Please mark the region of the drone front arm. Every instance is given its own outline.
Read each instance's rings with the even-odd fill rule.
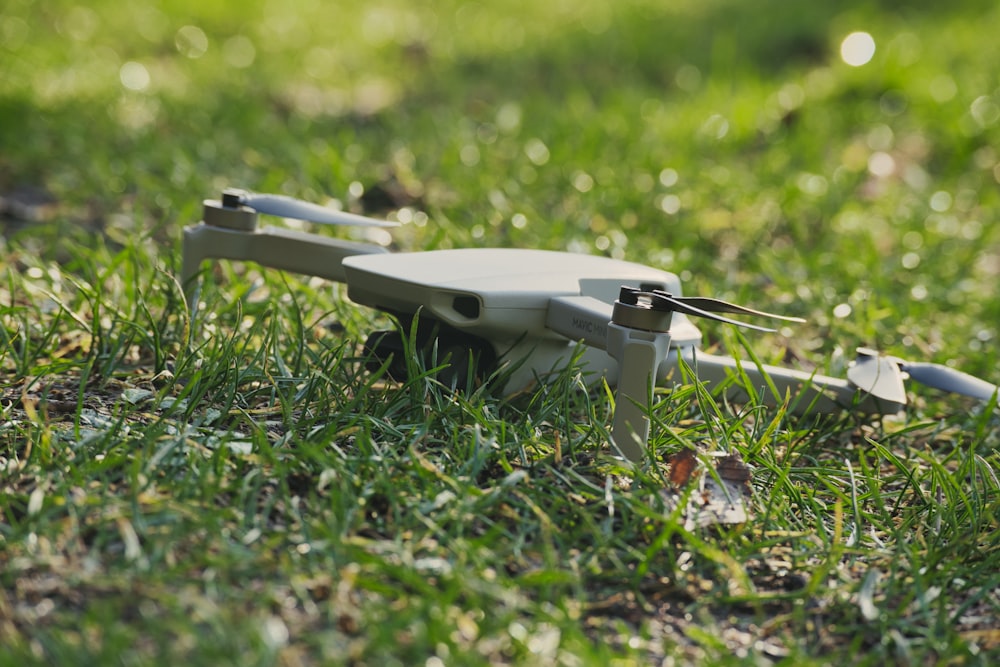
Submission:
[[[748,399],[747,391],[740,382],[734,383],[731,378],[745,378],[746,382],[761,390],[760,398],[766,405],[777,405],[789,397],[791,411],[797,414],[829,414],[847,408],[868,414],[892,414],[904,408],[906,397],[898,367],[888,362],[879,364],[876,371],[880,376],[878,386],[862,387],[848,380],[769,365],[758,365],[753,362],[709,353],[690,347],[672,349],[666,362],[660,366],[660,376],[664,380],[672,376],[679,379],[681,360],[691,368],[698,381],[704,382],[711,388],[727,381],[726,395],[730,400],[739,401]]]
[[[678,313],[673,314],[669,335],[641,332],[627,338],[611,323],[613,306],[595,298],[583,296],[567,296],[550,299],[546,322],[547,327],[568,338],[605,351],[618,362],[617,378],[611,368],[609,379],[619,387],[614,434],[620,448],[632,450],[631,439],[647,433],[648,419],[643,411],[650,375],[661,385],[681,379],[681,360],[692,369],[696,378],[711,388],[726,382],[726,395],[730,400],[739,401],[749,398],[743,380],[763,390],[760,396],[765,404],[776,405],[790,397],[790,409],[797,414],[829,414],[847,408],[870,414],[891,414],[903,409],[907,401],[900,367],[890,359],[878,356],[860,358],[849,379],[843,379],[715,355],[697,349],[701,334],[690,320]],[[654,354],[653,350],[662,346],[664,338],[670,344]]]
[[[205,259],[226,259],[252,261],[264,266],[323,278],[344,283],[346,278],[342,262],[346,257],[363,254],[387,253],[386,249],[376,245],[347,241],[283,228],[269,227],[251,231],[237,230],[202,223],[185,228],[183,235],[183,261],[181,277],[184,288],[193,294],[192,281]]]
[[[581,341],[588,345],[605,351],[609,350],[608,333],[613,314],[613,305],[589,296],[563,296],[550,299],[546,315],[546,327],[573,341]],[[699,344],[701,338],[701,332],[684,314],[673,313],[670,334],[673,347]]]

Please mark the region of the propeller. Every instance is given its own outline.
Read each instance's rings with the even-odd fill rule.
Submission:
[[[721,312],[765,317],[795,322],[806,322],[800,318],[772,314],[716,299],[704,297],[688,297],[676,296],[669,292],[656,289],[650,291],[622,286],[618,300],[615,304],[615,321],[626,326],[650,330],[668,330],[670,323],[669,315],[674,312],[700,317],[765,332],[773,332],[773,329],[732,319],[716,314]]]
[[[905,373],[910,379],[932,388],[975,398],[984,401],[996,400],[1000,389],[997,385],[944,365],[930,362],[910,362],[897,357],[882,355],[875,351],[867,348],[858,348],[858,361],[848,371],[848,379],[858,386],[864,389],[868,386],[877,387],[880,381],[896,384],[892,373],[876,373],[876,369],[885,370],[885,365],[890,365],[898,369],[898,373]],[[879,394],[874,388],[870,393]]]
[[[394,227],[400,224],[396,222],[378,220],[337,210],[332,208],[281,195],[254,193],[239,189],[230,188],[223,191],[222,205],[227,208],[248,207],[259,213],[323,224],[380,227]]]
[[[805,323],[805,319],[798,317],[774,314],[727,302],[719,299],[704,297],[685,297],[675,296],[667,292],[656,290],[654,294],[667,300],[673,308],[682,313],[697,316],[766,332],[772,332],[776,330],[716,315],[715,313],[729,313],[763,317],[799,323]]]

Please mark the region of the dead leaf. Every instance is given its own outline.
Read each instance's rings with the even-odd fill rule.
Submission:
[[[673,511],[684,502],[682,516],[687,530],[714,525],[739,525],[748,522],[746,500],[750,493],[751,470],[737,453],[725,456],[718,461],[714,475],[698,474],[700,463],[694,451],[686,448],[671,457],[669,478],[674,488],[664,493],[666,503]],[[695,479],[697,486],[691,489]]]
[[[673,455],[669,460],[670,469],[669,472],[669,480],[675,487],[680,488],[687,486],[698,463],[694,450],[685,448]]]
[[[737,483],[743,483],[748,484],[751,477],[751,471],[738,454],[732,454],[721,458],[717,463],[716,468],[718,474],[721,479]]]

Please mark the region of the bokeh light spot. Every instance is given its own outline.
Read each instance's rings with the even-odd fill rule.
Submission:
[[[896,170],[896,163],[893,157],[887,153],[883,152],[875,152],[870,157],[868,163],[868,170],[874,176],[880,178],[886,178],[892,176]]]
[[[133,61],[128,61],[121,66],[119,73],[121,82],[124,87],[130,90],[139,91],[145,90],[151,82],[151,78],[146,67],[140,63]]]
[[[995,124],[1000,118],[1000,106],[991,96],[980,96],[971,104],[970,109],[971,115],[978,125],[985,128]]]
[[[582,171],[577,171],[573,176],[572,181],[573,187],[582,193],[589,192],[594,186],[594,178],[587,173]]]
[[[847,64],[854,67],[859,67],[868,63],[874,56],[876,49],[876,44],[874,38],[867,32],[860,31],[851,33],[845,37],[841,44],[840,52],[842,60]]]
[[[852,306],[847,303],[841,303],[834,307],[833,312],[833,316],[839,319],[843,319],[847,317],[851,314],[852,310]]]
[[[202,57],[207,51],[209,45],[207,36],[204,31],[196,26],[187,25],[180,28],[177,32],[175,38],[175,44],[177,49],[180,54],[188,58],[195,59]]]
[[[460,149],[460,159],[463,164],[467,166],[474,166],[478,164],[480,160],[480,151],[474,144],[467,144]]]
[[[950,193],[946,191],[937,191],[930,197],[930,208],[936,212],[946,212],[951,208],[953,199]]]
[[[945,74],[937,76],[930,81],[929,88],[931,95],[936,102],[943,103],[948,101],[954,98],[958,91],[957,85],[952,77]]]
[[[256,57],[256,50],[251,40],[243,35],[237,35],[228,39],[223,46],[223,56],[226,62],[231,66],[237,68],[246,68],[253,64]]]
[[[660,209],[669,215],[671,215],[678,213],[681,207],[681,200],[677,195],[669,194],[663,197],[660,202]]]
[[[540,166],[546,164],[549,160],[550,156],[550,152],[547,146],[540,139],[532,138],[526,144],[524,149],[527,156],[534,164]]]

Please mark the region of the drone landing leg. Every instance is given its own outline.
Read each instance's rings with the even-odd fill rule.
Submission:
[[[660,362],[667,357],[671,338],[669,332],[656,332],[633,329],[611,322],[608,326],[608,352],[619,364],[619,378],[612,429],[612,437],[614,444],[626,458],[634,462],[642,461],[645,455],[650,426],[649,416],[651,392]]]
[[[623,286],[613,307],[612,320],[608,327],[608,353],[619,362],[619,390],[612,433],[613,440],[623,454],[633,461],[642,460],[648,437],[651,388],[655,380],[660,363],[667,358],[671,339],[670,328],[674,312],[702,317],[764,331],[772,330],[723,317],[718,312],[769,316],[781,319],[796,319],[772,315],[715,299],[695,297],[677,297],[660,289],[650,291]]]

